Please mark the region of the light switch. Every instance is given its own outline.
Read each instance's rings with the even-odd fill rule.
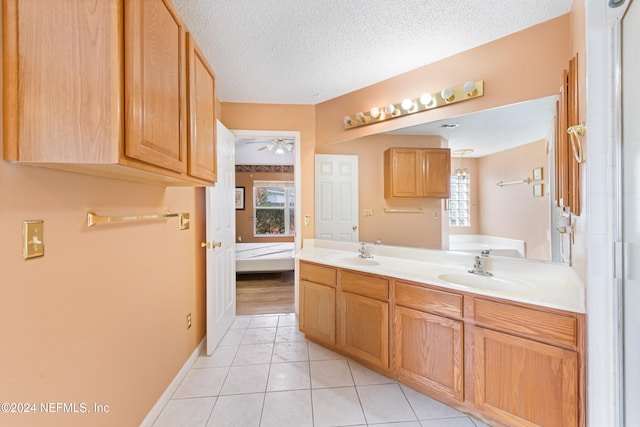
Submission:
[[[366,217],[373,217],[374,215],[374,209],[366,208],[364,209],[363,210],[363,216]]]
[[[23,259],[27,259],[44,256],[43,227],[44,223],[43,220],[27,220],[23,222],[23,228],[22,232],[23,238]]]

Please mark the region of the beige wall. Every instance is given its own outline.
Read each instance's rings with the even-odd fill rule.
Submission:
[[[236,187],[245,187],[245,210],[236,210],[236,237],[238,242],[249,243],[255,242],[259,243],[276,242],[293,242],[294,237],[254,237],[254,217],[253,182],[257,180],[278,181],[294,181],[294,173],[266,172],[236,172]]]
[[[0,402],[35,402],[86,403],[92,411],[94,403],[109,406],[108,414],[0,414],[0,424],[15,426],[138,426],[205,335],[205,252],[198,247],[205,235],[204,189],[151,186],[0,162]],[[191,230],[179,231],[176,220],[87,228],[87,211],[116,215],[162,213],[166,210],[191,213]],[[24,261],[22,257],[21,229],[23,220],[44,219],[45,257]],[[186,329],[186,314],[191,312],[193,327]]]
[[[440,61],[348,94],[317,105],[317,145],[354,139],[363,136],[395,129],[542,97],[557,94],[561,83],[561,72],[566,66],[570,57],[570,18],[568,14]],[[359,111],[368,111],[371,107],[385,105],[391,102],[396,103],[406,97],[415,98],[425,91],[438,92],[445,86],[459,85],[469,80],[484,80],[485,85],[484,96],[467,101],[355,129],[344,130],[342,119],[345,115],[352,115]]]
[[[526,257],[536,259],[550,259],[550,236],[549,232],[550,216],[550,206],[548,181],[549,169],[548,171],[549,160],[546,140],[541,140],[478,159],[477,170],[479,209],[479,234],[522,240],[526,242]],[[496,183],[521,180],[532,177],[532,170],[538,167],[543,167],[543,180],[535,183],[543,183],[543,197],[533,197],[533,183],[498,187]]]
[[[315,106],[309,105],[282,105],[260,104],[222,103],[222,115],[221,120],[229,130],[263,130],[300,131],[300,147],[295,148],[300,150],[301,200],[301,217],[308,216],[312,219],[308,225],[302,225],[302,239],[313,238],[315,227],[313,219],[314,215],[314,201],[313,197],[314,179],[313,171],[314,165],[314,153],[316,126],[315,121]]]
[[[0,356],[0,400],[14,402],[84,402],[110,405],[110,414],[73,415],[55,414],[3,414],[1,424],[16,426],[95,426],[138,425],[146,415],[205,334],[204,253],[197,244],[204,239],[203,190],[149,186],[12,164],[2,161],[0,167],[0,321],[2,328]],[[176,220],[87,228],[86,217],[88,211],[113,215],[159,213],[165,210],[191,213],[192,229],[179,232]],[[21,231],[22,220],[44,219],[45,257],[22,260]],[[185,315],[192,312],[194,324],[190,330],[186,329]]]

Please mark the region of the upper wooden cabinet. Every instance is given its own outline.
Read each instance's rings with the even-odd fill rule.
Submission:
[[[127,0],[125,4],[124,25],[125,35],[124,39],[125,67],[124,77],[126,106],[125,111],[125,153],[129,157],[163,167],[176,172],[184,172],[186,164],[186,126],[180,126],[186,119],[186,61],[185,28],[178,15],[168,3],[164,1]]]
[[[216,114],[212,102],[208,112],[197,111],[189,116],[187,107],[188,89],[186,28],[168,0],[130,0],[97,2],[88,8],[84,0],[62,0],[51,3],[29,0],[3,0],[4,156],[5,160],[115,178],[166,185],[210,185],[215,182],[215,119],[202,119],[207,114]],[[202,89],[202,98],[215,99],[213,72],[206,65],[211,82],[197,80],[194,94]],[[206,101],[195,101],[194,108],[203,109]],[[192,136],[197,139],[190,151],[188,138]],[[201,66],[205,67],[204,57],[198,55]],[[189,118],[196,120],[195,126],[189,126]],[[203,174],[202,167],[211,169]]]
[[[188,93],[189,131],[189,151],[188,174],[209,181],[215,182],[217,178],[216,133],[216,108],[215,85],[215,74],[200,51],[191,34],[187,34]]]
[[[450,150],[434,148],[389,148],[384,153],[384,198],[448,198],[450,194]]]

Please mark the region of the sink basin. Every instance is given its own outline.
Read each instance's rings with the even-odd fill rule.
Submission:
[[[483,276],[470,273],[450,273],[446,274],[442,274],[438,276],[439,279],[450,283],[465,286],[481,289],[504,291],[530,291],[535,288],[532,284],[514,279],[504,279],[491,276]]]
[[[331,255],[326,258],[332,259],[347,264],[357,266],[376,266],[381,264],[373,258],[362,258],[357,255],[349,254],[341,254],[337,255]]]

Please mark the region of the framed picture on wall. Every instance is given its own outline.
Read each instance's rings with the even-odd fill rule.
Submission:
[[[245,208],[245,187],[236,187],[235,190],[235,209],[238,210],[244,210]]]

